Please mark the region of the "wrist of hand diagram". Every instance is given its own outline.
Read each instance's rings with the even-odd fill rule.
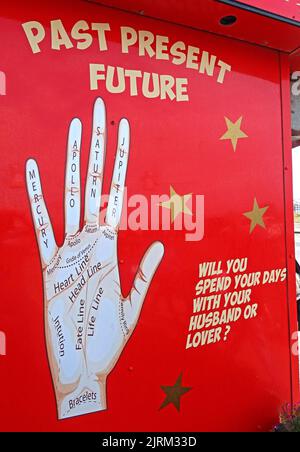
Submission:
[[[51,223],[44,200],[37,163],[32,158],[26,162],[26,182],[42,265],[44,292],[44,312],[47,352],[57,401],[58,417],[61,419],[106,409],[106,379],[114,367],[139,318],[142,306],[150,284],[164,254],[164,248],[161,242],[154,242],[146,252],[140,264],[130,293],[124,298],[121,290],[118,264],[117,247],[118,232],[121,216],[130,142],[130,129],[127,119],[121,119],[119,124],[117,149],[106,216],[105,224],[100,224],[100,206],[106,143],[106,112],[103,100],[99,98],[95,101],[93,115],[93,125],[85,193],[84,227],[79,231],[80,217],[80,161],[82,128],[80,120],[76,118],[71,121],[68,137],[65,185],[65,239],[62,247],[57,247]]]

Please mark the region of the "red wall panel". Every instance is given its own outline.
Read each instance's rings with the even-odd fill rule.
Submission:
[[[55,2],[26,6],[20,2],[18,8],[8,3],[2,8],[0,22],[1,68],[6,77],[6,94],[0,97],[1,193],[0,209],[2,286],[0,328],[6,334],[7,354],[0,357],[0,379],[2,387],[0,425],[3,430],[140,431],[269,430],[276,421],[279,407],[292,398],[291,359],[295,370],[296,359],[291,353],[291,334],[296,328],[294,308],[289,315],[287,279],[252,286],[250,305],[257,304],[256,317],[230,323],[228,335],[223,324],[220,342],[186,349],[200,263],[222,261],[222,276],[226,276],[226,260],[248,258],[245,274],[284,269],[289,265],[290,297],[293,304],[293,253],[287,254],[286,235],[291,239],[293,225],[285,220],[285,189],[284,182],[283,133],[282,100],[287,101],[287,91],[282,99],[282,72],[280,56],[278,52],[209,34],[80,2]],[[118,260],[123,294],[128,293],[144,252],[153,241],[160,241],[164,247],[164,255],[147,293],[137,326],[107,378],[107,410],[58,421],[54,393],[45,341],[42,273],[25,183],[25,162],[32,157],[38,162],[46,201],[57,243],[61,246],[64,239],[64,193],[67,131],[72,118],[79,117],[83,125],[81,185],[84,193],[92,124],[93,105],[98,96],[104,100],[107,117],[107,151],[104,176],[104,194],[109,192],[117,139],[117,124],[123,116],[129,121],[131,134],[130,154],[126,182],[128,197],[138,194],[150,202],[152,195],[169,195],[171,187],[181,196],[204,195],[204,237],[197,241],[186,241],[186,230],[150,230],[119,230]],[[119,30],[123,26],[149,31],[206,51],[232,66],[221,84],[217,80],[217,72],[212,76],[154,57],[140,56],[136,45],[131,46],[128,54],[122,53]],[[139,84],[139,95],[131,96],[128,83],[125,92],[118,94],[110,93],[101,80],[97,90],[90,90],[89,67],[91,63],[137,70],[187,79],[188,101],[144,97]],[[78,20],[109,23],[111,30],[107,35],[108,51],[99,52],[95,32],[92,45],[84,50],[73,48],[56,51],[51,48],[50,20],[61,19],[68,34]],[[39,21],[47,32],[39,53],[32,53],[21,24],[32,20]],[[189,388],[180,398],[179,412],[175,403],[166,403],[166,386],[175,386],[181,374],[181,387]],[[233,124],[241,124],[234,150],[234,135]],[[255,200],[263,213],[259,219],[253,212]],[[195,218],[194,204],[187,204]]]

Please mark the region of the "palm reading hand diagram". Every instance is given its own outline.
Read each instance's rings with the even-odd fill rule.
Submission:
[[[164,253],[163,245],[159,242],[154,242],[146,252],[139,266],[131,291],[127,297],[123,297],[120,285],[117,251],[118,228],[120,223],[129,151],[130,132],[128,120],[122,118],[119,124],[117,149],[105,222],[101,226],[99,221],[102,181],[106,142],[106,115],[104,101],[100,97],[95,101],[93,115],[93,126],[85,194],[84,228],[79,232],[80,214],[80,173],[81,121],[76,118],[71,121],[68,137],[65,185],[65,240],[61,247],[57,246],[43,196],[37,163],[31,159],[26,162],[26,182],[42,264],[44,291],[44,312],[47,352],[56,396],[58,416],[61,419],[106,409],[106,378],[114,367],[125,345],[136,326],[145,297],[152,279]]]

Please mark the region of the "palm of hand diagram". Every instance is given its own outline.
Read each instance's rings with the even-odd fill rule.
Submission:
[[[44,307],[47,350],[55,391],[59,418],[65,418],[106,409],[106,379],[116,363],[138,320],[143,303],[152,279],[164,253],[163,245],[159,242],[153,243],[146,252],[140,264],[132,289],[127,297],[123,297],[120,285],[117,251],[118,228],[120,223],[129,151],[130,132],[128,121],[122,118],[119,125],[117,150],[106,217],[104,226],[99,224],[101,193],[106,142],[106,116],[104,102],[99,97],[94,104],[93,127],[85,195],[85,205],[84,228],[79,232],[80,212],[80,165],[81,123],[76,117],[70,124],[68,139],[67,153],[65,199],[65,240],[60,249],[56,244],[50,220],[43,197],[38,168],[34,159],[27,160],[26,173],[27,186],[42,264],[44,287]]]

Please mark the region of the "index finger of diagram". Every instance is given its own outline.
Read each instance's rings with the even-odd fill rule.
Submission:
[[[128,120],[124,118],[119,122],[118,141],[111,186],[107,210],[106,221],[107,224],[114,228],[118,228],[120,222],[124,197],[126,174],[129,154],[130,138],[130,128]]]

